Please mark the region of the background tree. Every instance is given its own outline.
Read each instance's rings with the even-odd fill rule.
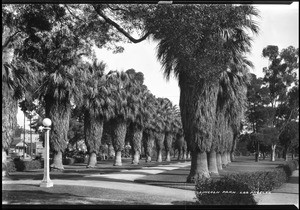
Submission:
[[[36,60],[31,60],[25,63],[15,51],[16,48],[22,46],[25,38],[32,40],[33,27],[36,32],[41,33],[50,29],[49,23],[45,17],[49,11],[39,15],[38,17],[30,15],[33,11],[31,7],[27,5],[7,5],[2,6],[2,163],[6,164],[6,157],[8,148],[12,140],[13,130],[17,122],[16,116],[18,105],[18,101],[22,99],[26,90],[26,88],[30,86],[30,81],[33,81],[32,67]],[[37,19],[39,19],[40,23],[37,23]]]
[[[164,99],[166,100],[170,101],[169,102],[165,110],[165,116],[166,114],[165,123],[165,136],[164,143],[166,154],[166,161],[171,161],[171,153],[173,142],[174,137],[178,131],[181,127],[180,111],[178,110],[177,106],[172,104],[172,102],[168,99]]]
[[[110,25],[96,18],[91,5],[40,5],[30,6],[36,8],[32,13],[35,17],[37,12],[42,13],[45,11],[52,11],[52,13],[46,13],[48,22],[52,24],[51,32],[42,34],[40,33],[34,33],[35,42],[30,42],[26,40],[21,52],[24,60],[36,57],[38,58],[38,62],[44,65],[40,70],[39,82],[40,88],[37,88],[39,99],[45,102],[46,110],[46,117],[50,117],[53,122],[53,126],[51,134],[51,147],[54,151],[54,162],[51,167],[63,169],[61,155],[65,148],[68,142],[67,137],[68,124],[70,112],[70,101],[75,102],[80,99],[81,88],[80,84],[76,84],[76,67],[80,59],[80,56],[84,54],[90,54],[93,45],[100,47],[109,47],[105,45],[111,42],[117,42],[116,37],[109,36]]]
[[[128,121],[133,120],[134,116],[134,107],[129,105],[138,99],[135,95],[130,92],[132,85],[135,85],[133,80],[130,79],[131,76],[124,72],[115,72],[117,71],[108,73],[108,88],[110,88],[112,93],[112,100],[114,104],[114,112],[109,122],[113,146],[116,153],[114,165],[118,166],[122,165],[121,157],[122,151],[125,145],[125,140],[127,129],[127,125]]]
[[[279,53],[278,47],[270,45],[263,49],[263,56],[269,59],[270,65],[262,70],[265,72],[264,80],[265,88],[267,88],[267,92],[269,99],[269,103],[265,103],[264,113],[272,113],[266,118],[267,123],[265,126],[274,131],[273,134],[276,134],[277,136],[272,137],[273,141],[271,142],[272,156],[272,161],[275,161],[275,148],[278,143],[279,137],[288,123],[293,119],[297,118],[297,109],[299,109],[294,106],[297,104],[297,97],[294,97],[295,105],[289,104],[289,98],[291,98],[289,92],[289,88],[293,85],[297,84],[297,76],[296,72],[298,68],[298,50],[291,46],[283,50]],[[285,115],[283,109],[287,109]],[[283,107],[287,107],[291,105],[290,109]],[[266,110],[272,110],[267,112]]]
[[[142,143],[143,132],[145,125],[151,116],[151,104],[148,108],[146,103],[147,93],[148,92],[147,88],[144,84],[143,86],[144,76],[142,72],[137,72],[133,69],[130,69],[125,72],[131,76],[132,84],[129,91],[131,94],[131,99],[128,104],[128,105],[132,111],[132,118],[128,120],[129,125],[127,131],[127,137],[130,143],[132,151],[132,164],[138,164],[140,159]]]
[[[292,153],[292,157],[294,157],[294,155],[297,150],[298,147],[299,149],[299,122],[294,121],[290,121],[292,122],[289,122],[279,137],[281,145],[284,147],[284,158],[287,162],[288,158],[288,153],[290,152]]]
[[[144,126],[143,134],[142,137],[142,141],[145,152],[146,158],[146,162],[151,162],[152,158],[152,150],[154,145],[155,139],[154,135],[155,131],[155,126],[157,125],[155,119],[157,107],[156,104],[156,99],[154,95],[149,91],[145,94],[145,104],[147,104],[147,108],[148,108],[151,114]]]
[[[109,120],[113,113],[113,103],[110,98],[111,92],[107,87],[107,80],[104,74],[105,64],[102,62],[97,63],[97,60],[94,60],[92,64],[88,64],[83,67],[84,76],[82,76],[83,80],[86,85],[83,92],[83,103],[82,107],[84,115],[84,127],[85,141],[89,155],[89,158],[87,167],[92,168],[96,166],[98,153],[99,153],[103,131],[103,125],[105,120]]]

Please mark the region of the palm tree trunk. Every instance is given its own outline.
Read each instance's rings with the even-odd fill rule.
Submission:
[[[216,157],[217,161],[216,159],[217,163],[217,165],[218,171],[223,170],[222,163],[221,153],[219,152],[217,152]]]
[[[122,152],[120,151],[115,151],[115,157],[114,164],[112,165],[117,166],[122,166]]]
[[[208,154],[208,168],[209,172],[215,174],[219,174],[218,171],[217,162],[217,158],[216,151],[215,150],[211,150]]]
[[[112,143],[114,147],[115,153],[116,154],[115,157],[114,166],[121,166],[122,164],[121,153],[124,148],[125,144],[125,140],[127,127],[127,124],[125,120],[121,118],[116,118],[118,119],[114,119],[111,124],[112,126]]]
[[[182,148],[179,148],[178,151],[178,156],[177,160],[180,160],[182,155]]]
[[[96,166],[97,162],[97,156],[95,152],[89,152],[89,154],[88,163],[86,167],[89,168],[94,168]]]
[[[51,168],[55,168],[63,171],[62,154],[65,150],[67,148],[68,142],[69,119],[71,111],[71,107],[69,103],[65,104],[60,103],[56,101],[50,96],[45,96],[46,110],[46,117],[50,118],[52,122],[52,127],[50,131],[50,147],[53,152],[54,150],[54,158],[53,156],[54,161],[52,165],[51,163]]]
[[[187,180],[188,183],[194,183],[198,178],[202,179],[203,178],[208,178],[210,177],[208,169],[207,158],[207,154],[206,152],[202,152],[195,150],[192,153],[192,157],[190,174],[188,175]]]
[[[109,144],[108,147],[108,158],[114,157],[115,156],[115,152],[112,144]]]
[[[228,165],[226,152],[224,152],[221,154],[222,166],[224,168],[226,168],[227,164]]]
[[[6,162],[7,158],[7,153],[2,146],[2,177],[5,177],[7,174],[7,166],[6,168],[7,164]]]
[[[190,159],[191,158],[190,155],[191,157],[190,151],[187,150],[187,156],[186,154],[187,157],[185,158]]]
[[[188,148],[192,150],[192,160],[190,172],[187,178],[187,182],[194,182],[198,175],[200,178],[209,177],[209,174],[207,160],[207,151],[211,149],[213,135],[212,135],[215,123],[215,117],[217,101],[218,86],[210,82],[206,82],[203,78],[195,78],[195,76],[186,74],[187,71],[183,71],[186,72],[179,75],[180,97],[180,108],[184,133]],[[194,70],[190,71],[194,73]]]
[[[56,151],[58,152],[54,152],[53,162],[50,166],[51,168],[60,170],[64,170],[64,168],[62,162],[62,152],[60,151]]]
[[[183,151],[182,158],[184,160],[188,159],[187,158],[187,152],[186,147]]]
[[[2,151],[8,151],[10,145],[12,141],[14,133],[14,129],[17,124],[17,119],[16,114],[18,111],[18,105],[16,100],[14,100],[12,90],[10,90],[6,83],[5,84],[2,80]],[[2,163],[6,163],[6,155],[4,159],[4,157],[2,157]]]
[[[141,128],[134,125],[132,125],[132,126],[129,130],[130,133],[131,131],[130,138],[130,142],[133,154],[132,155],[132,164],[136,165],[139,164],[140,157],[141,151],[141,147],[143,134],[143,130]]]
[[[230,152],[226,152],[227,162],[230,163],[231,163]]]
[[[170,162],[171,161],[170,152],[172,148],[172,144],[173,136],[169,133],[167,133],[166,132],[164,141],[166,153],[166,158],[165,162],[166,161]]]
[[[232,163],[235,159],[235,156],[233,150],[230,154],[230,159]]]
[[[151,162],[152,151],[154,144],[154,138],[151,134],[147,132],[143,132],[142,140],[144,145],[145,152],[146,158],[146,162]]]
[[[99,117],[95,117],[94,115],[89,113],[89,110],[85,112],[84,120],[84,124],[85,142],[89,156],[87,167],[88,168],[93,168],[96,166],[97,162],[97,156],[99,152],[101,143],[101,140],[103,132],[103,127],[104,121],[103,119]]]
[[[273,161],[275,161],[275,157],[276,153],[275,155],[276,148],[276,144],[272,144],[271,147],[272,150],[271,155],[271,161],[275,162]]]
[[[165,134],[163,133],[155,133],[156,146],[157,152],[157,162],[162,162],[162,150],[164,142],[164,138]]]

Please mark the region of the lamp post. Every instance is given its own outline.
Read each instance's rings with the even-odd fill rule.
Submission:
[[[45,132],[45,147],[44,152],[45,150],[44,161],[44,176],[42,181],[40,185],[40,187],[44,187],[48,188],[49,187],[53,187],[53,183],[50,179],[49,168],[49,148],[49,135],[51,123],[51,121],[49,118],[45,118],[43,121],[44,128]]]

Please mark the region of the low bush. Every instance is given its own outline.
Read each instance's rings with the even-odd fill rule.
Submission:
[[[63,165],[71,165],[75,163],[75,159],[73,158],[67,157],[63,159]]]
[[[251,191],[247,185],[241,182],[236,181],[227,177],[224,177],[218,180],[208,179],[198,179],[196,182],[196,196],[198,200],[198,204],[203,205],[255,205],[256,201],[251,193]]]
[[[235,173],[227,175],[223,177],[218,180],[206,179],[202,179],[197,180],[196,185],[196,194],[199,204],[206,205],[226,205],[230,204],[235,205],[251,205],[256,204],[252,194],[259,193],[266,193],[271,191],[279,187],[288,180],[294,170],[296,170],[298,165],[298,160],[292,160],[284,164],[279,166],[273,170],[241,173]]]
[[[13,172],[17,171],[16,170],[16,169],[15,165],[13,161],[10,161],[6,163],[6,170],[8,173]]]
[[[16,171],[27,171],[31,170],[40,169],[42,168],[42,164],[41,161],[37,160],[31,160],[25,161],[18,159],[20,158],[15,158],[17,159],[13,159],[15,160],[13,161],[16,169]]]
[[[236,173],[225,176],[227,177],[234,180],[247,184],[248,186],[252,191],[267,192],[274,190],[274,189],[279,187],[288,180],[294,170],[297,169],[298,164],[298,160],[293,160],[289,161],[285,164],[281,165],[276,168],[272,170],[266,171],[251,172],[243,173]]]

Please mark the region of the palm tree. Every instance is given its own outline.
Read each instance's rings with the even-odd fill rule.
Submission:
[[[129,124],[127,132],[127,137],[131,145],[132,151],[132,158],[133,156],[132,164],[139,164],[142,142],[143,131],[146,124],[151,116],[151,106],[148,106],[147,101],[147,95],[149,91],[145,85],[143,85],[144,77],[143,73],[137,71],[136,73],[134,69],[130,69],[125,72],[130,76],[132,81],[131,86],[129,90],[132,100],[129,101],[128,105],[132,113],[132,117],[129,121]]]
[[[112,144],[111,130],[111,126],[109,122],[110,121],[104,121],[103,130],[103,134],[101,140],[102,145],[107,145],[107,152],[108,158],[110,158],[115,157],[115,153],[114,148]]]
[[[103,62],[97,63],[97,60],[94,60],[92,65],[88,65],[83,67],[83,72],[84,76],[82,77],[86,85],[84,88],[83,101],[82,109],[84,114],[84,126],[85,142],[89,154],[89,158],[87,167],[92,168],[96,166],[97,160],[97,156],[99,152],[103,130],[103,125],[105,120],[109,120],[113,113],[113,106],[112,102],[109,97],[110,95],[110,90],[106,86],[106,78],[103,74],[105,68],[105,64]]]
[[[110,134],[112,138],[112,142],[115,152],[115,157],[114,166],[121,166],[122,162],[121,155],[125,145],[125,140],[127,129],[128,120],[133,119],[134,117],[133,112],[128,104],[132,103],[132,101],[139,100],[135,96],[131,94],[129,90],[132,84],[132,80],[131,80],[129,75],[124,72],[110,71],[107,76],[108,87],[111,91],[111,96],[114,108],[114,113],[109,121],[110,129],[111,133]]]
[[[212,145],[213,131],[215,125],[217,105],[218,81],[221,73],[227,70],[229,65],[232,61],[236,64],[244,62],[238,57],[248,52],[251,45],[251,40],[250,36],[246,31],[248,28],[254,34],[258,33],[258,27],[251,17],[259,15],[254,7],[246,5],[239,6],[233,5],[173,5],[171,6],[162,6],[155,11],[153,15],[153,19],[149,18],[146,23],[147,30],[151,32],[154,39],[159,42],[157,56],[161,61],[163,65],[166,78],[170,78],[172,71],[179,80],[180,94],[180,106],[183,128],[188,147],[192,154],[191,167],[187,181],[192,182],[199,177],[209,177],[209,173],[207,163],[207,154],[210,150]],[[161,19],[159,24],[155,21],[158,17]],[[239,72],[233,72],[234,75]]]
[[[2,57],[2,163],[6,166],[6,158],[9,146],[13,138],[13,131],[17,123],[17,119],[16,115],[18,108],[18,103],[24,96],[25,92],[33,79],[34,75],[30,69],[31,63],[27,63],[22,61],[19,57],[12,57],[15,55],[11,54],[9,57],[4,51]]]
[[[181,131],[177,132],[175,136],[175,149],[179,150],[178,151],[178,156],[177,160],[179,160],[184,159],[184,161],[187,157],[187,148],[186,141],[184,139],[183,132],[181,128]]]
[[[166,161],[171,161],[170,152],[172,149],[173,141],[174,137],[178,131],[181,127],[181,123],[180,114],[179,110],[178,110],[176,105],[172,105],[171,101],[168,100],[168,99],[164,99],[169,101],[165,111],[166,116],[165,121],[165,140],[164,140],[166,155]]]
[[[166,134],[166,130],[167,132],[169,128],[166,126],[168,122],[168,110],[171,102],[166,98],[157,98],[156,104],[157,108],[157,111],[155,117],[156,124],[154,130],[155,130],[154,134],[157,152],[157,162],[162,162],[162,151],[164,146],[164,142]]]
[[[151,115],[149,117],[146,121],[144,121],[145,124],[144,125],[142,139],[143,146],[145,151],[146,158],[146,162],[151,162],[152,152],[155,140],[155,135],[154,137],[156,123],[155,119],[157,106],[156,105],[156,99],[154,95],[149,92],[151,91],[147,91],[145,95],[145,97],[144,102]]]
[[[54,153],[53,163],[50,167],[62,170],[63,168],[62,159],[62,155],[68,144],[68,140],[67,135],[69,127],[69,120],[71,112],[72,103],[81,102],[83,86],[86,84],[81,82],[80,68],[76,67],[80,65],[80,59],[77,55],[77,53],[74,49],[74,40],[70,39],[66,34],[62,34],[60,31],[52,32],[52,36],[47,41],[47,45],[42,45],[41,49],[42,51],[40,56],[45,66],[44,70],[40,74],[39,86],[36,92],[39,99],[45,103],[45,116],[52,120],[52,126],[50,138],[50,145],[51,149]]]
[[[212,173],[218,174],[218,170],[222,170],[222,163],[225,167],[231,161],[230,154],[234,148],[236,138],[241,128],[241,122],[243,118],[244,111],[246,107],[246,86],[249,79],[247,65],[241,66],[233,64],[229,66],[229,70],[221,74],[219,81],[219,86],[217,102],[216,119],[215,124],[214,137],[212,142],[212,146],[210,151],[208,160],[209,164],[209,171]],[[253,65],[248,61],[244,59],[244,63],[248,63],[249,66]],[[233,72],[240,72],[236,74]]]

